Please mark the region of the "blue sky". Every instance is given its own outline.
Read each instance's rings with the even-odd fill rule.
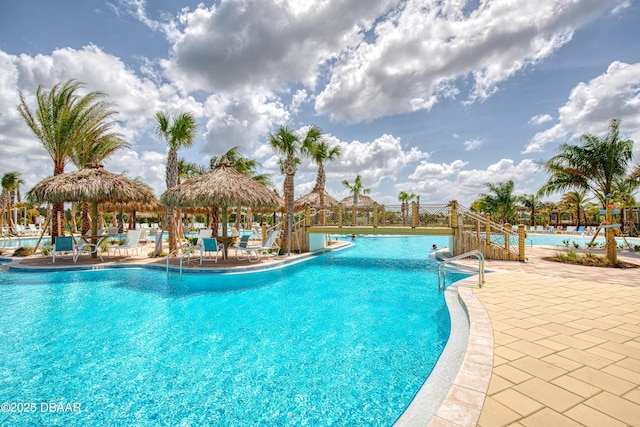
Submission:
[[[281,190],[283,180],[278,171],[277,157],[266,144],[269,133],[282,123],[301,130],[312,123],[321,126],[330,144],[342,146],[343,156],[326,166],[328,191],[339,200],[349,195],[341,182],[359,175],[379,203],[396,204],[399,191],[419,194],[423,203],[440,203],[455,199],[467,206],[486,190],[485,184],[514,179],[516,194],[534,193],[547,178],[537,163],[554,155],[560,142],[576,142],[582,133],[605,135],[610,118],[620,117],[623,136],[636,140],[636,164],[640,159],[640,4],[630,0],[453,1],[401,0],[236,0],[210,1],[80,0],[60,2],[24,0],[0,5],[0,174],[16,170],[22,173],[26,189],[54,172],[51,160],[16,112],[21,90],[33,107],[37,85],[47,88],[73,77],[85,83],[87,89],[104,91],[118,106],[118,129],[132,146],[114,155],[105,165],[110,171],[140,177],[160,194],[164,189],[165,144],[154,136],[154,112],[191,112],[200,122],[194,146],[179,155],[199,165],[237,145],[262,164],[262,172],[271,174],[275,187]],[[296,175],[296,197],[313,188],[316,167],[305,160]]]

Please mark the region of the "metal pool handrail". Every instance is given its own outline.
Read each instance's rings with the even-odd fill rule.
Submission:
[[[440,262],[438,266],[438,283],[440,292],[445,290],[446,284],[446,267],[448,263],[470,257],[475,256],[478,260],[478,265],[479,287],[481,287],[485,282],[485,276],[484,257],[481,251],[477,250],[473,250],[454,257],[448,258]]]
[[[168,253],[167,257],[166,270],[169,275],[169,262],[172,255],[183,249],[187,248],[187,250],[182,252],[180,259],[180,267],[179,271],[180,277],[182,276],[183,266],[183,260],[186,255],[190,258],[193,247],[190,243],[186,243],[181,245],[169,254]]]

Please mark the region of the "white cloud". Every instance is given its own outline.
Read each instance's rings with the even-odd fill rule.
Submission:
[[[421,202],[428,203],[445,203],[455,198],[465,206],[469,206],[480,194],[486,191],[486,183],[495,183],[514,179],[516,194],[535,193],[538,187],[535,174],[539,171],[538,165],[533,160],[523,160],[518,163],[511,159],[502,159],[490,165],[485,170],[479,169],[464,170],[468,162],[456,160],[449,164],[438,164],[422,162],[409,177],[409,181],[396,183],[395,188],[398,192],[403,191],[411,192],[422,195]]]
[[[470,140],[466,140],[463,144],[465,148],[465,151],[471,151],[476,149],[480,147],[484,142],[483,140],[479,139],[468,139]]]
[[[619,62],[612,62],[606,72],[586,83],[580,83],[571,91],[567,103],[559,109],[559,123],[552,127],[536,134],[525,149],[523,153],[531,153],[543,151],[544,147],[549,143],[578,138],[582,134],[588,133],[599,135],[606,133],[611,119],[619,117],[622,121],[621,128],[622,132],[630,132],[634,140],[640,140],[640,118],[638,111],[640,104],[640,63],[630,64]]]
[[[442,98],[457,96],[452,84],[459,80],[471,77],[474,86],[468,96],[469,102],[485,99],[494,93],[498,84],[531,64],[539,62],[570,40],[574,30],[606,8],[605,2],[594,0],[579,2],[567,2],[563,0],[548,0],[532,2],[481,2],[477,9],[469,13],[465,12],[466,2],[435,2],[424,0],[410,0],[405,2],[388,18],[376,23],[374,40],[367,39],[354,48],[344,49],[333,69],[329,83],[317,97],[316,110],[339,121],[354,122],[369,121],[379,117],[430,108]]]
[[[540,125],[548,122],[553,120],[552,116],[548,114],[543,114],[545,115],[537,115],[531,118],[528,123],[532,125]]]
[[[361,29],[366,28],[387,9],[394,0],[356,0],[348,2],[348,8],[342,1],[306,2],[279,0],[226,0],[208,8],[201,4],[193,11],[185,11],[177,18],[181,24],[181,30],[177,37],[173,38],[172,59],[163,63],[170,78],[181,81],[191,89],[202,89],[220,91],[234,91],[240,88],[252,87],[256,90],[283,90],[288,82],[298,81],[313,89],[320,72],[320,68],[325,62],[333,59],[345,46],[352,45],[362,38]]]

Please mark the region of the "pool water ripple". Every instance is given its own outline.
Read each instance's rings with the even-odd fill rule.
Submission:
[[[241,425],[391,425],[404,410],[433,368],[449,336],[449,318],[442,294],[438,293],[434,265],[422,248],[430,246],[433,239],[406,237],[395,239],[358,239],[354,248],[320,256],[308,262],[273,271],[239,275],[171,275],[143,269],[53,273],[2,273],[0,325],[0,387],[5,402],[80,402],[82,413],[0,413],[0,424],[21,425]]]

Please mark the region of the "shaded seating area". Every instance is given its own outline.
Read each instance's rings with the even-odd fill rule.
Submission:
[[[242,241],[236,246],[232,246],[236,251],[236,258],[239,260],[243,260],[247,259],[251,262],[260,262],[261,256],[273,251],[275,255],[273,256],[277,257],[280,247],[277,241],[280,235],[280,230],[270,230],[267,234],[264,244],[260,246],[249,246],[248,244],[241,246]]]

